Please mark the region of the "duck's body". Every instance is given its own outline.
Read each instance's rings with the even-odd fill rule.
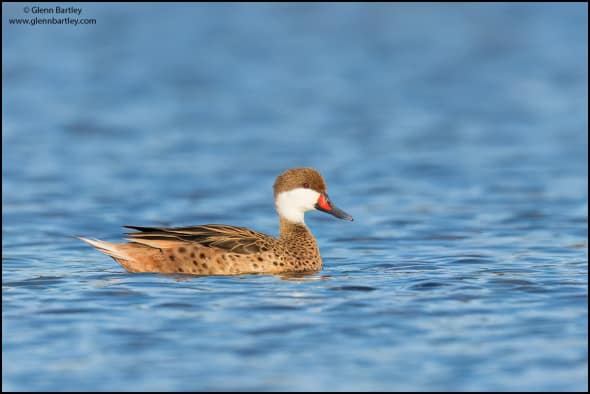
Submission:
[[[128,233],[130,243],[112,243],[81,238],[99,250],[112,257],[130,272],[145,272],[178,273],[201,275],[225,275],[317,271],[322,269],[322,259],[315,239],[303,221],[303,212],[316,208],[347,220],[353,219],[331,204],[327,196],[323,179],[317,171],[307,168],[290,169],[279,176],[274,186],[275,194],[275,203],[280,219],[280,236],[277,238],[241,227],[215,224],[190,227],[164,228],[125,226],[140,232]]]

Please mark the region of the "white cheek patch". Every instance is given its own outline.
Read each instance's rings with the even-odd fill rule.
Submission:
[[[276,208],[280,216],[294,223],[304,223],[304,212],[315,209],[315,206],[321,194],[311,189],[301,188],[297,188],[288,191],[279,193],[276,199]]]

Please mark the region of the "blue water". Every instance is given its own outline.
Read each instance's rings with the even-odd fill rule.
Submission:
[[[2,390],[588,390],[588,4],[476,5],[327,5],[95,5],[80,3],[83,17],[97,19],[95,26],[10,25],[7,18],[26,17],[22,4],[3,4],[2,133]],[[122,225],[180,226],[225,222],[276,235],[278,227],[272,199],[273,179],[286,168],[311,165],[324,173],[332,200],[356,219],[351,224],[317,212],[308,213],[305,220],[317,238],[324,260],[324,270],[309,276],[192,277],[126,273],[115,262],[72,237],[77,234],[113,241],[122,240]]]

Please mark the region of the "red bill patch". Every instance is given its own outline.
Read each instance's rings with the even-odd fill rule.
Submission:
[[[321,194],[317,202],[320,208],[326,211],[331,211],[332,209],[332,207],[326,198],[323,194]]]

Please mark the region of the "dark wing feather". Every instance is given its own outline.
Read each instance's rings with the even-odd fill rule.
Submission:
[[[141,242],[142,240],[149,241],[153,240],[166,241],[182,241],[190,243],[196,243],[203,246],[220,248],[229,252],[245,254],[258,253],[269,250],[272,244],[276,239],[270,236],[241,227],[216,224],[205,225],[190,227],[168,228],[129,226],[124,227],[140,231],[137,233],[127,233],[130,237],[131,241]]]

